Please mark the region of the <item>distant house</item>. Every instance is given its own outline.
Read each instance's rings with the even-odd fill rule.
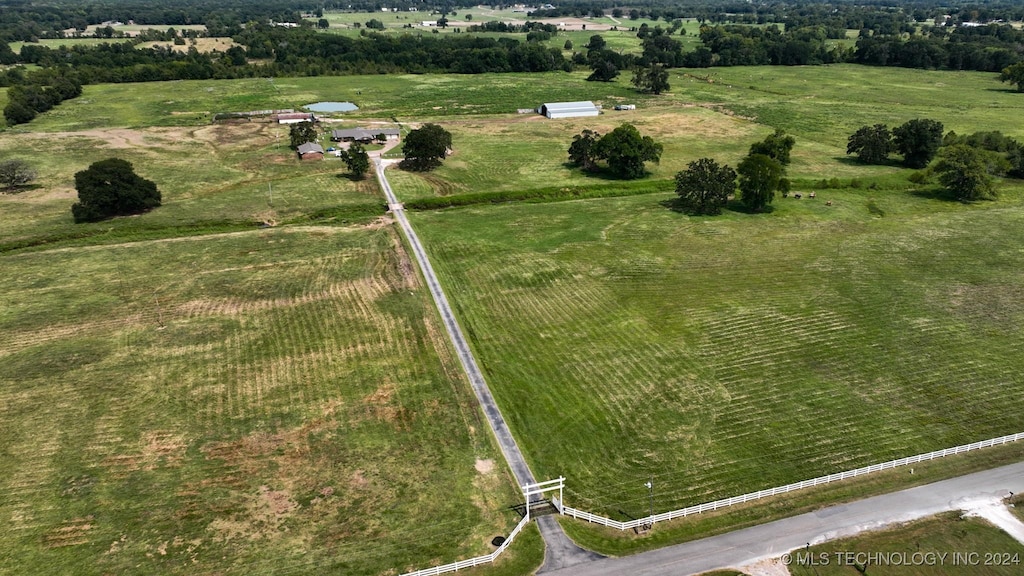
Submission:
[[[421,21],[421,26],[424,27],[436,27],[437,25],[437,21],[435,20],[433,21]]]
[[[377,135],[383,134],[386,140],[398,140],[401,132],[396,128],[373,128],[369,129],[363,128],[357,128],[355,129],[347,129],[333,130],[331,137],[332,141],[345,142],[349,142],[356,141],[364,143],[369,143],[376,139]]]
[[[297,148],[297,152],[301,160],[322,159],[324,158],[324,149],[317,143],[310,142],[301,145]]]
[[[314,114],[301,112],[292,112],[290,113],[281,113],[277,115],[277,120],[279,124],[293,124],[303,122],[315,122],[316,120]]]
[[[573,102],[547,103],[541,105],[537,112],[551,119],[578,117],[597,116],[600,114],[600,110],[593,102],[586,101]]]

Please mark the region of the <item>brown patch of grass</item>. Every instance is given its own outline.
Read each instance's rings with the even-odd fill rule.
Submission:
[[[54,548],[78,545],[88,543],[87,533],[94,528],[93,520],[94,516],[90,515],[85,517],[72,519],[65,521],[62,525],[47,532],[43,537],[43,543],[48,548]]]
[[[386,382],[371,394],[363,398],[366,413],[369,417],[381,422],[385,422],[393,424],[400,429],[404,429],[412,418],[411,412],[399,403],[396,397],[396,386],[391,382]]]

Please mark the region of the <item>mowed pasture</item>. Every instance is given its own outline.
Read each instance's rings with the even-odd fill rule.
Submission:
[[[993,74],[936,72],[845,65],[812,67],[746,67],[672,71],[672,92],[655,98],[629,91],[627,77],[608,84],[579,82],[579,73],[550,75],[565,80],[557,86],[604,87],[603,92],[578,92],[605,107],[600,117],[552,120],[535,115],[507,115],[459,117],[432,115],[428,119],[440,123],[453,134],[454,155],[432,174],[397,174],[399,193],[407,198],[498,190],[516,190],[556,186],[607,185],[614,182],[585,174],[564,164],[573,136],[587,128],[605,134],[626,121],[665,146],[661,162],[647,166],[651,179],[670,179],[692,161],[707,155],[735,167],[752,145],[778,127],[797,138],[788,172],[798,187],[810,187],[822,179],[840,178],[844,186],[856,179],[861,185],[885,188],[907,188],[909,171],[899,168],[897,155],[890,166],[863,166],[845,154],[848,137],[861,126],[882,123],[894,127],[914,118],[933,118],[960,134],[997,129],[1024,142],[1024,127],[1006,121],[1024,114],[1024,101]],[[636,111],[613,111],[617,103],[636,103]]]
[[[0,429],[5,448],[0,455],[0,514],[8,521],[0,541],[0,573],[291,574],[325,573],[364,574],[392,573],[491,552],[490,538],[508,533],[519,517],[507,508],[519,498],[447,342],[444,331],[392,225],[366,227],[298,227],[0,255],[8,279],[0,293]],[[539,563],[539,539],[529,530],[504,565],[508,574],[520,574]]]
[[[1007,187],[1000,202],[967,207],[899,191],[828,191],[815,200],[779,200],[774,214],[754,216],[730,212],[719,218],[688,218],[665,207],[670,195],[457,209],[413,214],[413,222],[435,262],[512,429],[538,477],[567,476],[569,504],[624,519],[647,513],[646,478],[655,477],[655,511],[667,510],[918,453],[1020,431],[1024,394],[1019,323],[1024,318],[1021,191]]]

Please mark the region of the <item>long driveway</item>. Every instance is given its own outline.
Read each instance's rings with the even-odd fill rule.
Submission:
[[[817,511],[713,537],[622,558],[606,559],[549,572],[549,576],[682,576],[726,568],[737,568],[803,548],[809,543],[813,544],[844,537],[866,530],[934,515],[945,511],[977,508],[980,502],[994,503],[1007,496],[1009,492],[1024,493],[1024,462],[846,504],[828,507]],[[982,555],[986,552],[1003,552],[998,550],[950,550],[949,552],[973,552]],[[847,552],[872,552],[868,550],[850,550]],[[1021,559],[1021,573],[1024,573],[1024,559]]]
[[[375,158],[376,175],[392,212],[406,237],[421,270],[460,361],[499,444],[501,450],[520,486],[536,482],[487,385],[431,265],[424,249],[386,178],[384,159]],[[541,571],[549,571],[599,559],[600,555],[581,549],[570,540],[552,516],[538,518],[537,524],[545,542],[545,561]]]

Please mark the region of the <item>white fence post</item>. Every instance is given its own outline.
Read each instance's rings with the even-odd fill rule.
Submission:
[[[996,438],[889,461],[789,484],[782,486],[671,511],[651,517],[663,518],[667,520],[711,510],[728,507],[733,505],[823,484],[920,462],[971,451],[983,448],[1024,440],[1024,432]],[[623,530],[635,528],[640,525],[640,520],[620,522],[563,505],[563,514],[567,514],[575,518]]]

